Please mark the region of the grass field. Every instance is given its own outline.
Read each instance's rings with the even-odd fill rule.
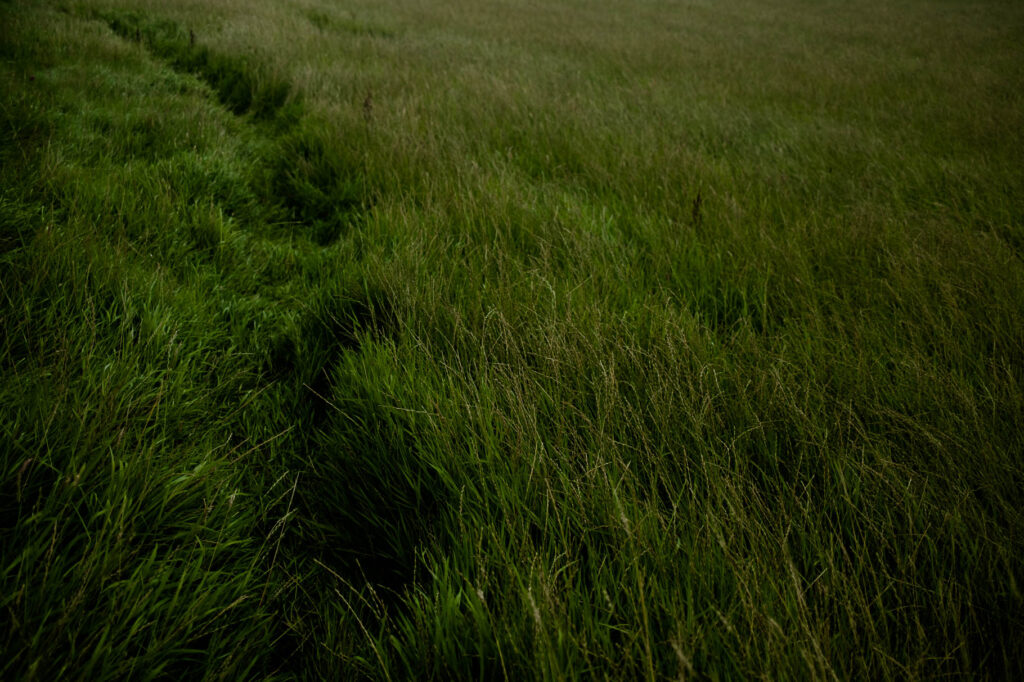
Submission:
[[[1007,0],[220,0],[3,0],[0,8],[0,680],[257,680],[1012,679],[1024,671],[1024,320],[1024,4]]]

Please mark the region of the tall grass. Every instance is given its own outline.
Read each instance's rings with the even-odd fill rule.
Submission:
[[[237,2],[49,1],[0,4],[0,223],[2,464],[0,486],[3,679],[833,679],[1014,678],[1024,672],[1014,647],[1024,631],[1021,416],[1024,412],[1024,139],[1024,10],[1013,3],[610,2]]]

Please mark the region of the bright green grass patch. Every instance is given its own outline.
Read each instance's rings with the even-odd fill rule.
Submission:
[[[711,3],[447,3],[83,2],[0,5],[0,323],[0,523],[4,679],[638,679],[1015,677],[1023,673],[1015,647],[1024,629],[1021,432],[1024,409],[1023,12],[1013,3]]]

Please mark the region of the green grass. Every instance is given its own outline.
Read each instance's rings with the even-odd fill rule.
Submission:
[[[0,632],[0,679],[439,679],[1011,679],[1024,676],[1018,645],[1024,631],[1024,132],[1024,5],[994,0],[811,2],[803,0],[478,2],[46,0],[0,3]]]

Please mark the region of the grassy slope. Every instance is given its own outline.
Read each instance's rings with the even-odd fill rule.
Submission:
[[[5,679],[339,677],[469,679],[725,677],[902,679],[956,673],[998,677],[1024,673],[1013,646],[1024,631],[1021,416],[1024,412],[1024,8],[1010,2],[523,2],[162,2],[0,3],[0,272],[2,276],[0,538]]]

